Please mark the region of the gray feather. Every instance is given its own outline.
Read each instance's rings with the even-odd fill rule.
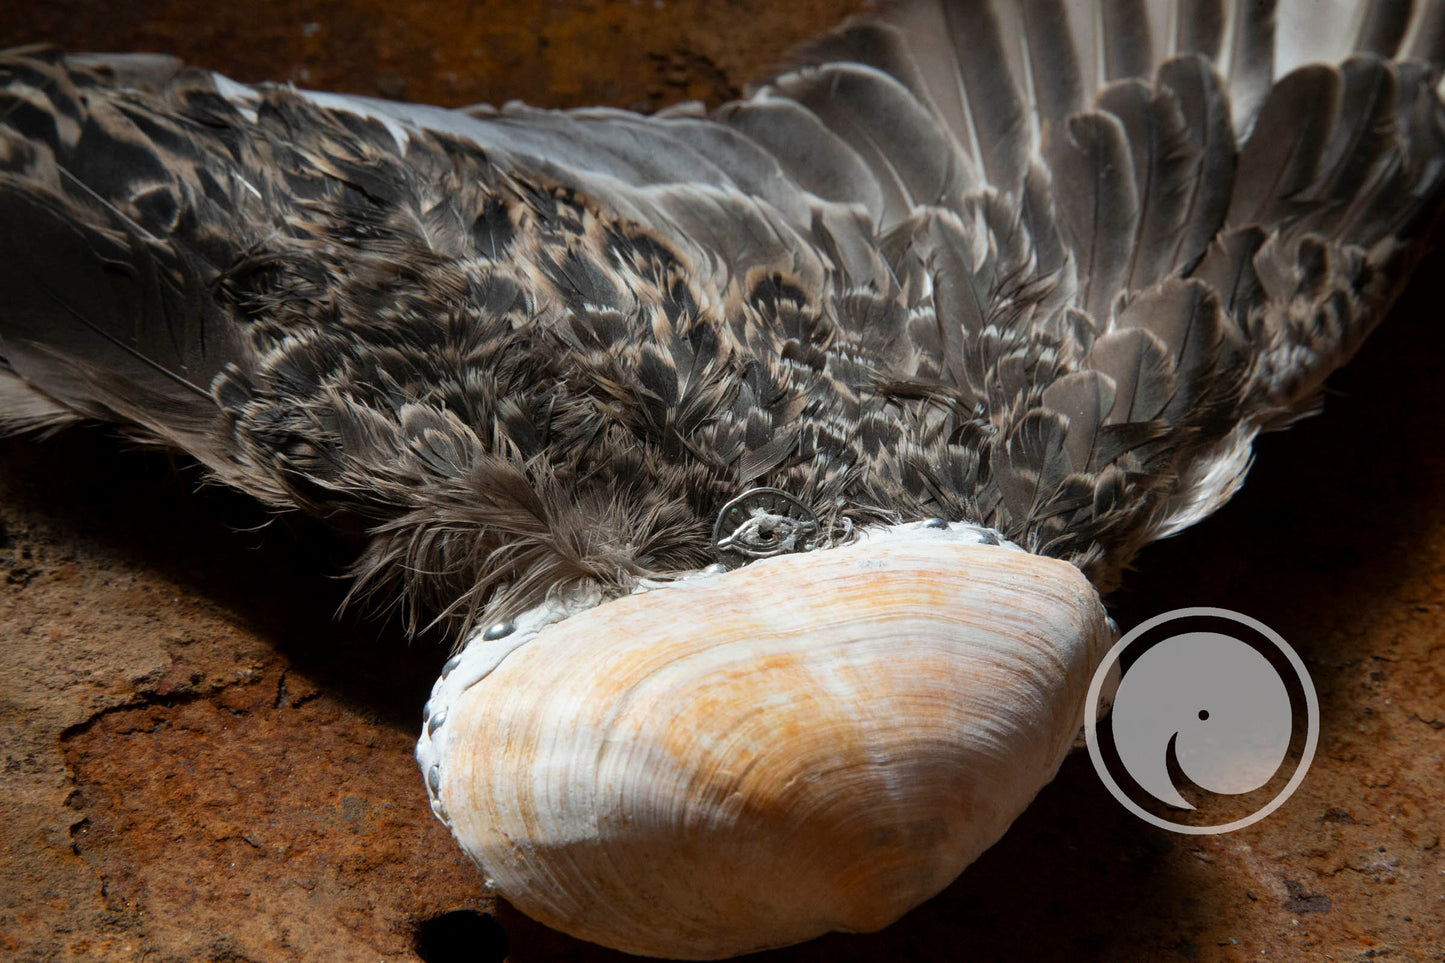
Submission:
[[[1125,290],[1145,289],[1161,279],[1174,267],[1175,251],[1186,243],[1181,236],[1186,232],[1192,199],[1198,190],[1196,182],[1202,172],[1202,151],[1190,136],[1180,102],[1166,91],[1157,94],[1139,80],[1118,81],[1101,92],[1098,105],[1120,119],[1131,150],[1139,214],[1127,266],[1120,282]]]
[[[1340,72],[1324,65],[1298,69],[1280,81],[1269,94],[1261,110],[1256,132],[1241,149],[1232,201],[1226,219],[1229,225],[1271,224],[1297,212],[1296,196],[1310,185],[1336,125],[1342,86]]]
[[[1210,61],[1217,61],[1223,48],[1225,27],[1227,20],[1225,7],[1229,0],[1184,0],[1178,6],[1176,33],[1174,41],[1176,54],[1198,54]]]
[[[1086,360],[1087,367],[1110,378],[1115,386],[1115,399],[1106,420],[1107,424],[1122,425],[1150,422],[1159,417],[1174,394],[1176,387],[1170,350],[1158,337],[1141,328],[1130,328],[1109,333],[1096,341]]]
[[[1054,200],[1058,210],[1060,234],[1075,254],[1081,272],[1081,307],[1096,317],[1109,317],[1112,302],[1125,278],[1139,215],[1139,202],[1129,145],[1122,123],[1107,113],[1090,113],[1071,118],[1064,132],[1045,148],[1054,176]]]
[[[1051,383],[1044,391],[1041,399],[1044,407],[1068,418],[1067,435],[1062,445],[1072,471],[1083,471],[1094,467],[1094,452],[1100,430],[1113,407],[1115,396],[1115,386],[1109,377],[1097,371],[1085,370],[1070,373]]]
[[[1397,0],[1371,0],[1366,4],[1354,45],[1354,52],[1390,58],[1395,56],[1409,28],[1414,4]]]
[[[1262,121],[1261,106],[1270,94],[1274,68],[1275,24],[1276,0],[1228,0],[1233,6],[1232,35],[1225,38],[1223,54],[1236,135],[1243,139],[1253,130],[1257,119]]]
[[[1198,156],[1198,165],[1188,183],[1188,199],[1182,223],[1172,246],[1170,263],[1180,274],[1187,274],[1198,262],[1223,223],[1234,188],[1237,160],[1237,151],[1230,123],[1229,106],[1212,68],[1199,55],[1174,58],[1160,67],[1159,86],[1173,95],[1183,115],[1186,131]]]
[[[944,196],[965,187],[968,180],[951,139],[942,136],[932,116],[904,86],[882,72],[851,66],[831,66],[812,71],[788,75],[775,82],[778,92],[812,111],[824,125],[847,144],[868,167],[883,196],[883,206],[877,217],[879,228],[885,231],[915,208],[935,204]]]
[[[967,155],[971,155],[990,183],[1003,190],[1016,189],[1028,167],[1029,140],[1027,114],[1012,74],[997,19],[989,3],[951,4],[917,3],[901,6],[891,18],[905,32],[915,52],[930,100]]]
[[[766,91],[759,97],[723,107],[717,116],[728,126],[742,133],[776,157],[794,183],[809,193],[828,201],[862,204],[876,215],[884,209],[884,189],[870,173],[865,161],[812,113],[790,100],[772,96]]]
[[[1117,0],[1100,4],[1106,82],[1129,78],[1150,77],[1158,60],[1153,50],[1149,16],[1145,0]]]
[[[1395,73],[1377,59],[1355,57],[1340,66],[1343,82],[1339,110],[1339,119],[1318,161],[1313,182],[1303,195],[1309,199],[1343,204],[1359,193],[1366,193],[1373,170],[1396,145],[1395,119],[1398,100],[1398,89]]]
[[[1069,13],[1063,0],[1028,0],[1017,7],[1022,19],[1023,38],[1032,75],[1032,89],[1042,126],[1057,126],[1084,107],[1086,93],[1091,97],[1094,91],[1092,82],[1086,92],[1080,59],[1070,28]]]

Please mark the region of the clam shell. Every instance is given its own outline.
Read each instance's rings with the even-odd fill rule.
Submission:
[[[534,919],[578,937],[639,954],[708,959],[797,942],[833,930],[876,931],[940,890],[1001,834],[1056,771],[1078,728],[1089,677],[1113,637],[1096,593],[1079,571],[1065,563],[917,527],[899,536],[761,561],[742,569],[608,602],[486,651],[483,666],[429,708],[446,716],[418,753],[429,772],[435,807],[501,895]]]

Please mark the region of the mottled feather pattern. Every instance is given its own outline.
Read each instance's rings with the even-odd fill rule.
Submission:
[[[442,619],[455,636],[486,613],[505,615],[575,585],[611,593],[707,565],[712,521],[723,503],[750,486],[777,486],[809,503],[835,538],[860,525],[937,516],[989,524],[1028,549],[1072,560],[1106,590],[1141,546],[1207,516],[1240,485],[1255,434],[1311,410],[1325,376],[1351,354],[1397,290],[1439,211],[1444,171],[1436,64],[1390,62],[1407,31],[1377,3],[1343,66],[1313,65],[1276,78],[1270,13],[1206,3],[1104,5],[1036,0],[1021,4],[912,2],[890,5],[802,48],[798,64],[710,115],[685,107],[648,118],[620,111],[442,110],[232,83],[161,58],[87,58],[23,49],[0,60],[0,212],[7,237],[0,281],[0,426],[33,431],[91,418],[196,455],[219,480],[365,537],[355,593],[401,609],[411,628]]]

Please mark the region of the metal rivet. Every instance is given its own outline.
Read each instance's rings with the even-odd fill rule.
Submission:
[[[461,658],[459,654],[450,658],[443,666],[441,672],[441,677],[444,679],[459,665]]]
[[[433,794],[439,793],[440,778],[439,765],[433,765],[428,772],[427,777],[427,783],[430,790]]]
[[[940,530],[948,528],[948,524],[945,519],[936,517],[927,520],[923,523],[922,527],[926,529]]]
[[[427,729],[428,735],[434,734],[437,728],[444,724],[448,712],[444,709],[431,717],[427,724]]]
[[[482,641],[492,641],[506,636],[512,634],[515,630],[515,624],[509,621],[504,621],[493,624],[485,630],[482,636]]]
[[[720,563],[711,563],[701,570],[703,575],[716,575],[724,573],[728,570],[726,566]]]

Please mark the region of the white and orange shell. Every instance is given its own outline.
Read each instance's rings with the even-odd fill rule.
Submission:
[[[980,538],[979,528],[934,524],[876,531],[847,546],[767,559],[734,571],[691,578],[569,614],[592,600],[542,611],[475,638],[436,685],[418,751],[436,811],[501,896],[537,920],[575,936],[634,953],[697,959],[718,958],[801,941],[833,930],[876,931],[943,888],[1003,833],[1058,768],[1079,728],[1087,685],[1113,634],[1095,590],[1075,567]]]

